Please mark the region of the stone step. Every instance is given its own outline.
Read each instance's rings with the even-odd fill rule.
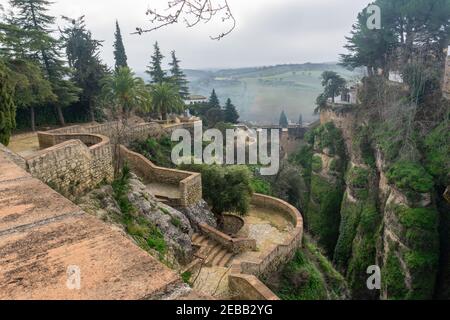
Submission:
[[[228,252],[227,253],[217,264],[217,266],[222,267],[229,267],[233,259],[234,255],[232,253]]]
[[[199,242],[198,240],[204,237],[202,235],[198,233],[194,233],[192,237],[192,241],[194,244]]]
[[[214,266],[218,266],[219,262],[228,254],[228,251],[224,248],[223,247],[220,251],[214,258],[211,262],[211,265]]]
[[[212,266],[212,262],[217,255],[218,254],[223,250],[223,248],[220,244],[216,244],[211,250],[208,255],[208,257],[205,262],[207,266]]]

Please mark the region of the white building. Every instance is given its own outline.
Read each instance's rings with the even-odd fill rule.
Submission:
[[[187,105],[191,105],[199,103],[204,103],[208,101],[207,97],[206,97],[199,95],[191,95],[185,100],[185,104]]]

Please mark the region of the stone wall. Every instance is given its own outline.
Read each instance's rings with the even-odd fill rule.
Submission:
[[[25,170],[26,170],[27,166],[26,164],[26,160],[19,155],[15,153],[0,143],[0,153],[4,155],[3,156],[14,163],[21,168]]]
[[[74,134],[67,133],[61,134],[55,133],[39,132],[38,134],[40,145],[48,147],[26,159],[28,171],[35,177],[45,182],[63,194],[69,197],[75,197],[95,188],[104,181],[112,182],[114,173],[112,152],[109,138],[99,135],[72,133]]]
[[[266,276],[269,274],[276,271],[281,264],[291,259],[295,252],[301,245],[303,234],[303,219],[300,213],[296,208],[284,201],[279,199],[259,194],[254,194],[252,198],[252,204],[261,207],[265,207],[277,210],[283,212],[293,223],[295,227],[290,235],[283,244],[275,245],[264,253],[264,254],[259,260],[251,261],[246,261],[234,260],[229,277],[229,284],[242,295],[238,298],[245,299],[254,299],[256,294],[262,299],[267,299],[277,297],[257,278]]]
[[[137,300],[158,298],[162,294],[176,293],[179,288],[185,287],[178,275],[139,247],[121,231],[84,212],[80,208],[10,161],[4,152],[0,151],[0,300]],[[75,290],[67,286],[68,276],[76,270],[80,272],[80,288]],[[70,141],[66,144],[81,143],[78,141]]]
[[[206,224],[200,224],[201,233],[220,244],[230,252],[236,254],[252,250],[256,250],[256,240],[247,238],[233,238],[214,228]]]
[[[122,137],[125,141],[140,140],[144,140],[150,137],[158,137],[165,132],[160,125],[156,123],[139,123],[130,125],[130,127],[123,130],[119,130],[117,122],[109,122],[101,124],[95,124],[86,126],[76,125],[38,133],[38,137],[41,148],[47,148],[56,144],[54,140],[55,135],[66,134],[93,134],[106,136],[111,138],[116,131],[123,131]]]
[[[202,188],[201,175],[197,173],[165,168],[157,166],[140,154],[130,151],[124,146],[120,146],[120,163],[126,162],[134,172],[148,182],[156,182],[178,186],[181,194],[180,205],[183,207],[188,207],[197,203],[202,200]]]

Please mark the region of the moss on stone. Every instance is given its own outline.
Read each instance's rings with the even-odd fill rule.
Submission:
[[[406,161],[399,161],[392,166],[388,171],[386,175],[390,183],[394,184],[394,185],[400,189],[408,191],[409,190],[415,192],[421,193],[425,193],[429,192],[433,189],[434,185],[433,179],[420,164]]]
[[[387,298],[391,300],[402,300],[406,299],[408,291],[405,282],[405,276],[403,271],[399,260],[392,250],[390,250],[387,257],[385,265],[384,265],[381,273],[384,290],[387,294]]]
[[[321,171],[322,171],[323,167],[322,157],[315,155],[312,159],[312,170],[317,173]]]

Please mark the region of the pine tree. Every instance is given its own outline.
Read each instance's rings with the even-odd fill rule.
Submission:
[[[155,84],[159,83],[163,83],[166,79],[166,74],[162,68],[162,61],[164,57],[161,52],[157,41],[154,45],[154,53],[151,59],[150,65],[147,68],[147,69],[146,73],[150,75],[152,79],[152,81],[151,82]]]
[[[99,55],[99,49],[102,45],[100,41],[93,39],[91,32],[86,29],[83,16],[77,19],[71,19],[64,17],[64,19],[70,23],[62,32],[69,64],[74,71],[74,75],[73,79],[82,90],[81,99],[82,104],[86,106],[90,116],[91,121],[95,121],[94,103],[100,94],[102,86],[101,82],[107,73],[107,67],[101,61]]]
[[[73,82],[67,79],[70,75],[70,70],[66,65],[57,49],[60,45],[60,40],[52,37],[52,26],[55,21],[55,17],[48,15],[48,7],[53,3],[45,0],[10,0],[11,7],[18,12],[13,20],[15,26],[27,31],[27,36],[26,43],[30,43],[29,56],[34,58],[44,69],[47,78],[51,83],[53,92],[58,97],[54,105],[56,109],[61,125],[65,124],[62,108],[63,108],[77,101],[80,90]]]
[[[14,94],[10,79],[9,80],[8,70],[4,63],[0,61],[0,144],[8,145],[12,130],[15,128],[15,114],[16,108],[14,103],[13,94]]]
[[[127,57],[124,46],[120,28],[118,21],[116,19],[116,27],[114,47],[115,68],[116,70],[121,67],[128,67],[127,61]]]
[[[209,99],[209,100],[208,104],[210,109],[215,108],[221,108],[219,100],[216,94],[215,89],[213,89],[213,90]]]
[[[178,88],[180,96],[184,99],[187,99],[189,95],[188,80],[187,82],[186,77],[179,65],[181,61],[177,59],[175,51],[172,51],[171,54],[172,58],[172,62],[168,63],[171,67],[170,71],[171,73],[171,80],[175,85]]]
[[[238,122],[239,116],[238,112],[237,112],[236,108],[232,103],[230,98],[228,98],[226,102],[225,110],[224,112],[225,122],[235,124]]]
[[[280,118],[279,125],[283,128],[288,128],[288,120],[286,115],[284,111],[283,110],[280,116]]]

